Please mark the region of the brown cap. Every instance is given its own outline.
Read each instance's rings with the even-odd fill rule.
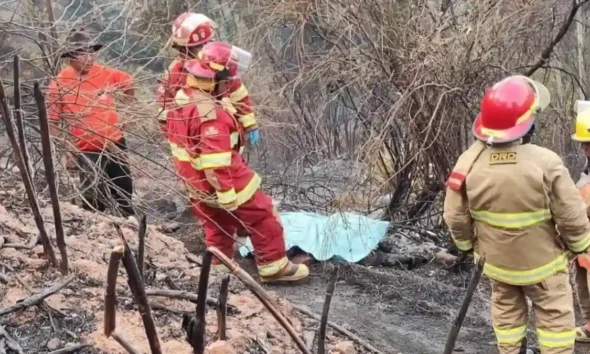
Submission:
[[[96,38],[91,36],[86,30],[82,29],[73,29],[70,33],[61,51],[62,51],[61,58],[70,57],[73,53],[77,52],[81,52],[90,51],[95,52],[101,49],[103,45],[97,42]]]

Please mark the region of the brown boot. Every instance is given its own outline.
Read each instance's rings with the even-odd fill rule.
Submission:
[[[276,273],[271,275],[260,276],[261,283],[269,283],[290,282],[294,282],[305,278],[309,276],[309,268],[304,264],[295,264],[289,261],[288,261],[282,269]]]

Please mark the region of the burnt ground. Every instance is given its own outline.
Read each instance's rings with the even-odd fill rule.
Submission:
[[[411,270],[355,265],[341,265],[334,295],[331,303],[330,320],[346,328],[384,352],[394,354],[442,354],[449,331],[462,302],[471,274],[470,269],[446,270],[434,262],[423,267]],[[489,306],[490,292],[489,280],[484,276],[479,285],[458,338],[455,352],[469,354],[497,354],[492,326]],[[265,286],[294,304],[308,308],[317,314],[321,314],[327,285],[335,266],[333,263],[321,264],[312,264],[310,279],[297,285]],[[192,215],[187,211],[177,221],[184,225],[174,233],[191,252],[198,254],[205,249],[198,226],[192,224]],[[240,264],[255,277],[256,273],[252,259],[239,259]],[[575,354],[590,354],[590,344],[577,344]],[[529,338],[533,344],[536,336],[529,328]],[[576,319],[581,317],[576,306]]]
[[[461,305],[470,275],[466,272],[452,272],[445,270],[434,264],[430,264],[422,268],[411,270],[384,268],[373,268],[356,265],[341,265],[336,290],[332,300],[330,319],[355,333],[385,353],[422,354],[441,354],[455,315]],[[456,352],[471,354],[491,354],[496,353],[493,334],[489,319],[489,288],[487,279],[483,279],[474,298],[457,342]],[[321,315],[328,280],[335,264],[313,264],[310,280],[295,285],[264,286],[297,305],[304,306]],[[204,248],[197,225],[190,225],[192,217],[188,211],[176,220],[184,225],[174,233],[192,253],[201,253]],[[255,278],[255,270],[251,259],[243,259],[239,261]]]

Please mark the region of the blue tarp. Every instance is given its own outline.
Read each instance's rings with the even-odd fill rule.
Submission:
[[[328,216],[307,212],[284,212],[279,215],[285,231],[287,249],[297,247],[310,254],[317,260],[322,261],[336,257],[348,262],[356,263],[366,257],[378,244],[385,237],[389,223],[377,220],[359,214],[349,213],[339,213]],[[240,254],[245,257],[252,251],[252,245],[248,237],[246,244],[239,248]]]

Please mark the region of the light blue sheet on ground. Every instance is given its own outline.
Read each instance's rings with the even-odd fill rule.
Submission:
[[[348,262],[356,263],[364,258],[377,247],[379,242],[385,237],[389,223],[353,213],[339,213],[328,216],[307,212],[284,212],[279,214],[285,231],[287,250],[296,246],[313,256],[316,260],[323,261],[336,257]],[[244,245],[239,248],[241,256],[247,256],[253,248],[249,237]]]

